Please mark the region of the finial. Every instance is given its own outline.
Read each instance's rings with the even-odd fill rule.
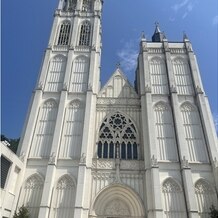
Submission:
[[[159,22],[156,21],[155,24],[156,27],[159,27]]]
[[[189,40],[185,31],[183,31],[183,40]]]
[[[163,39],[167,39],[166,36],[165,32],[163,30],[162,34],[163,32]]]
[[[159,22],[156,21],[155,24],[156,29],[155,27],[155,33],[160,33],[161,32],[159,26]]]
[[[116,65],[117,69],[120,69],[120,65],[121,65],[119,61]]]
[[[141,39],[145,39],[145,34],[143,30],[141,34]]]

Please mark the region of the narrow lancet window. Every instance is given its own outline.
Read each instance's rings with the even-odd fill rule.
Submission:
[[[71,11],[75,10],[77,2],[77,0],[65,0],[64,6],[63,9],[65,11]]]
[[[80,37],[79,41],[79,45],[85,46],[89,46],[90,45],[90,41],[91,27],[90,23],[87,21],[85,21],[81,26]]]
[[[69,22],[65,22],[61,24],[60,29],[58,40],[58,45],[68,45],[69,41],[70,31],[71,24]]]
[[[89,12],[91,11],[92,7],[92,1],[90,0],[83,0],[82,11]]]

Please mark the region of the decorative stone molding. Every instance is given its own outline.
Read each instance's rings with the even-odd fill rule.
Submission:
[[[218,162],[216,157],[215,156],[213,163],[214,163],[214,167],[217,168],[218,168]]]
[[[172,54],[185,54],[186,52],[187,51],[183,48],[171,48],[170,51]]]
[[[177,89],[176,86],[172,85],[170,88],[171,93],[177,93]]]
[[[190,169],[189,163],[187,159],[186,161],[186,157],[184,155],[183,158],[181,162],[181,165],[182,169]]]
[[[121,169],[132,170],[140,170],[140,164],[141,166],[140,162],[141,161],[135,160],[121,160]]]
[[[93,88],[91,82],[90,84],[89,82],[87,91],[93,91]]]
[[[80,160],[80,164],[85,164],[86,162],[86,157],[85,153],[82,153]]]
[[[116,98],[98,98],[97,100],[97,104],[104,105],[114,105],[112,104],[117,105],[140,105],[140,103],[139,99],[135,98],[127,98],[129,99],[124,98],[120,99]]]
[[[196,86],[195,90],[196,88],[196,93],[199,94],[203,94],[203,92],[201,88],[202,87]]]
[[[115,168],[115,164],[114,160],[110,160],[104,159],[106,160],[101,160],[95,159],[94,161],[93,159],[92,168],[103,169],[113,169]]]
[[[146,45],[143,45],[143,52],[148,52],[149,51]]]
[[[147,93],[151,93],[151,87],[148,83],[145,87],[145,92]]]
[[[38,90],[42,90],[43,88],[43,82],[41,80],[38,84],[36,89]]]
[[[26,154],[24,153],[26,152],[22,152],[19,158],[22,162],[24,162]]]
[[[151,159],[151,167],[154,168],[158,168],[159,167],[158,164],[157,158],[155,158],[154,154]]]
[[[192,46],[190,44],[186,44],[186,48],[188,52],[193,52]]]
[[[68,91],[68,83],[65,82],[63,85],[63,89],[61,90],[65,91]]]
[[[104,214],[110,216],[128,216],[128,217],[130,216],[130,212],[128,206],[124,204],[125,203],[120,200],[116,199],[116,200],[110,202],[110,204],[106,206]]]
[[[56,157],[55,152],[52,152],[51,156],[49,158],[48,164],[55,164],[55,161]]]
[[[114,183],[122,183],[120,177],[120,159],[116,159],[115,162],[116,171]]]
[[[158,54],[164,53],[163,49],[161,48],[149,48],[148,51],[150,53],[154,53],[155,54],[160,53]]]

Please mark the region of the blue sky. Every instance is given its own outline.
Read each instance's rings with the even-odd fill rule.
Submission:
[[[144,31],[147,39],[150,40],[154,30],[154,24],[157,20],[160,24],[160,27],[165,33],[169,41],[181,41],[184,30],[192,43],[195,53],[197,57],[205,90],[209,100],[214,117],[218,118],[218,91],[217,87],[218,79],[217,52],[218,4],[217,0],[154,0],[150,1],[142,0],[105,0],[103,12],[103,44],[102,57],[101,80],[103,85],[107,81],[115,69],[118,62],[121,62],[121,67],[129,79],[133,84],[134,76],[135,64],[141,32]],[[52,24],[54,11],[58,4],[58,0],[2,0],[2,32],[1,36],[2,50],[2,57],[1,61],[2,67],[1,83],[2,87],[2,99],[1,104],[2,128],[1,132],[7,136],[13,138],[19,137],[21,134],[32,92],[36,82],[45,49],[47,45]]]

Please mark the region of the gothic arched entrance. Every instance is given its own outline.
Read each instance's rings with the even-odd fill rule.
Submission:
[[[94,201],[90,210],[90,217],[105,218],[144,218],[145,213],[144,211],[144,207],[142,201],[138,195],[132,189],[127,186],[120,184],[113,184],[103,189],[97,196],[94,200]]]

